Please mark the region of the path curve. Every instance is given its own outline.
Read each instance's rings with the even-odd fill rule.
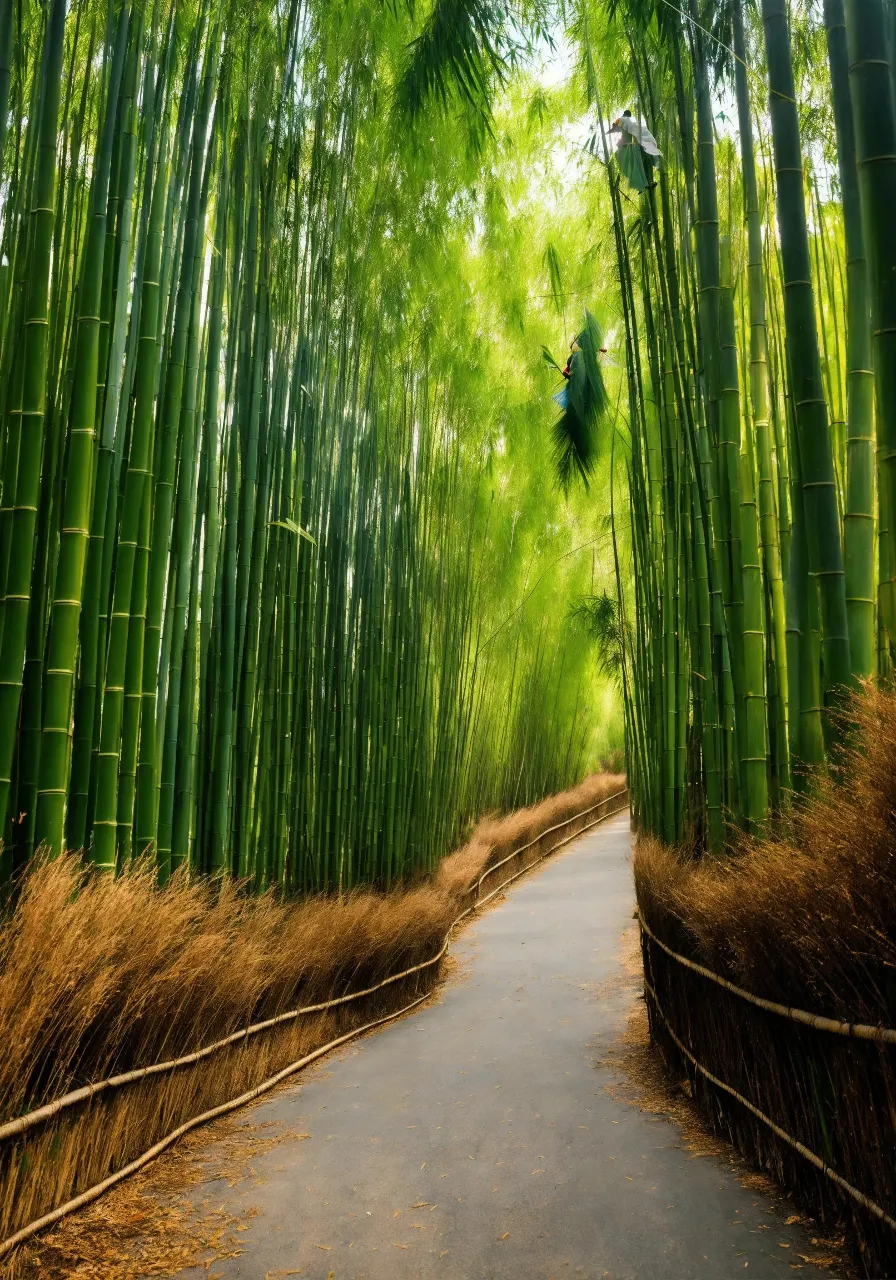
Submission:
[[[311,1138],[285,1140],[252,1162],[252,1178],[239,1183],[214,1182],[189,1191],[198,1210],[203,1199],[234,1214],[256,1212],[240,1239],[243,1254],[214,1262],[214,1274],[226,1280],[262,1280],[297,1274],[316,1280],[516,1280],[579,1277],[595,1280],[714,1280],[783,1278],[812,1246],[800,1226],[785,1226],[764,1198],[740,1185],[731,1169],[712,1159],[694,1159],[680,1144],[677,1129],[612,1096],[613,1071],[599,1063],[621,1033],[633,996],[631,982],[620,981],[620,939],[633,918],[628,815],[612,820],[517,883],[500,905],[475,920],[452,945],[459,966],[434,1004],[343,1051],[247,1114],[255,1125],[274,1121]],[[801,1265],[802,1277],[832,1276],[810,1264]],[[201,1280],[205,1267],[180,1274]]]

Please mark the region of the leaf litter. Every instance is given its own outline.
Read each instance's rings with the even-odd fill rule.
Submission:
[[[214,1264],[243,1255],[246,1245],[239,1238],[259,1212],[254,1206],[231,1213],[213,1193],[197,1204],[195,1190],[205,1184],[224,1183],[230,1187],[253,1178],[252,1161],[285,1141],[303,1141],[311,1136],[275,1122],[249,1123],[242,1117],[224,1117],[186,1136],[145,1170],[117,1186],[105,1196],[16,1252],[6,1269],[0,1271],[5,1280],[143,1280],[175,1276],[189,1267],[202,1266],[211,1280]],[[279,1271],[270,1276],[301,1275],[302,1271]]]

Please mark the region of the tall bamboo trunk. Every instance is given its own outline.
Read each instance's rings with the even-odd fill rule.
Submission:
[[[54,0],[48,12],[40,79],[40,102],[34,126],[36,135],[35,174],[28,225],[28,281],[17,376],[18,403],[10,410],[19,420],[11,424],[6,450],[16,449],[13,469],[5,468],[4,498],[6,502],[6,476],[14,480],[14,503],[0,539],[0,568],[4,569],[0,658],[0,821],[7,815],[31,594],[31,574],[46,416],[49,281],[56,200],[56,151],[66,4],[64,0]],[[4,844],[9,841],[9,828],[4,825]]]
[[[756,172],[752,118],[746,67],[746,51],[741,6],[733,6],[733,45],[735,56],[735,80],[740,136],[742,176],[748,240],[748,271],[750,355],[749,366],[750,402],[758,475],[759,526],[765,580],[769,597],[769,609],[772,624],[769,653],[775,676],[775,694],[772,718],[775,736],[775,757],[780,788],[785,792],[790,788],[790,749],[788,731],[789,690],[786,633],[786,614],[770,424],[767,313],[762,253],[762,223]]]
[[[855,124],[855,138],[871,309],[872,346],[877,416],[881,521],[882,609],[891,647],[896,630],[896,529],[892,513],[896,512],[896,236],[892,233],[896,203],[896,94],[889,46],[884,0],[845,0],[850,92]]]
[[[147,491],[151,494],[151,471],[155,430],[155,400],[159,350],[160,288],[164,212],[168,190],[167,169],[164,153],[157,168],[148,229],[140,314],[140,336],[134,382],[134,406],[117,548],[113,600],[102,694],[93,822],[93,859],[100,868],[114,870],[119,830],[119,772],[122,744],[122,728],[126,705],[130,705],[132,718],[140,715],[128,699],[134,674],[128,663],[128,649],[143,643],[134,631],[145,626],[145,603],[134,599],[135,571],[143,539],[139,537],[147,517],[144,511]],[[145,587],[145,579],[140,575],[136,580]]]
[[[62,530],[50,618],[46,666],[43,679],[43,710],[36,838],[58,855],[62,850],[71,757],[71,725],[75,675],[95,467],[95,430],[100,381],[100,326],[101,294],[107,233],[107,209],[113,146],[131,11],[126,3],[119,13],[106,90],[103,127],[91,192],[91,215],[83,261],[73,382],[62,505]]]
[[[877,668],[877,639],[875,593],[875,437],[870,317],[852,102],[850,96],[849,65],[843,0],[825,0],[825,15],[845,238],[848,302],[847,358],[848,372],[846,499],[844,518],[844,558],[852,672],[855,679],[871,678]]]
[[[827,705],[835,701],[838,691],[851,684],[851,672],[844,565],[831,438],[822,376],[812,279],[802,157],[786,0],[762,0],[777,194],[777,210],[783,272],[785,332],[801,476],[803,511],[809,571],[819,584],[824,691]]]

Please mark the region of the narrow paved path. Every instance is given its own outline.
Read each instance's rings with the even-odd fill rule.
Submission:
[[[460,968],[434,1004],[355,1045],[250,1113],[253,1122],[277,1121],[311,1138],[284,1141],[253,1162],[254,1178],[232,1186],[222,1181],[197,1188],[194,1195],[233,1212],[259,1210],[241,1237],[243,1255],[213,1264],[214,1275],[230,1280],[301,1275],[317,1280],[472,1280],[586,1277],[590,1280],[668,1280],[784,1277],[812,1245],[798,1226],[786,1227],[756,1191],[743,1188],[730,1169],[711,1158],[695,1159],[679,1145],[678,1131],[608,1094],[614,1073],[598,1063],[620,1034],[632,999],[631,984],[617,983],[620,938],[633,917],[628,817],[618,817],[516,884],[504,902],[475,921],[453,944]],[[804,1264],[803,1277],[831,1275]]]

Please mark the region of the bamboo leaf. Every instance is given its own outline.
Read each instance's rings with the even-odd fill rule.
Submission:
[[[269,526],[274,526],[283,528],[291,532],[299,537],[304,538],[313,545],[317,545],[315,538],[302,528],[293,520],[287,518],[283,519],[275,520],[269,522]]]

